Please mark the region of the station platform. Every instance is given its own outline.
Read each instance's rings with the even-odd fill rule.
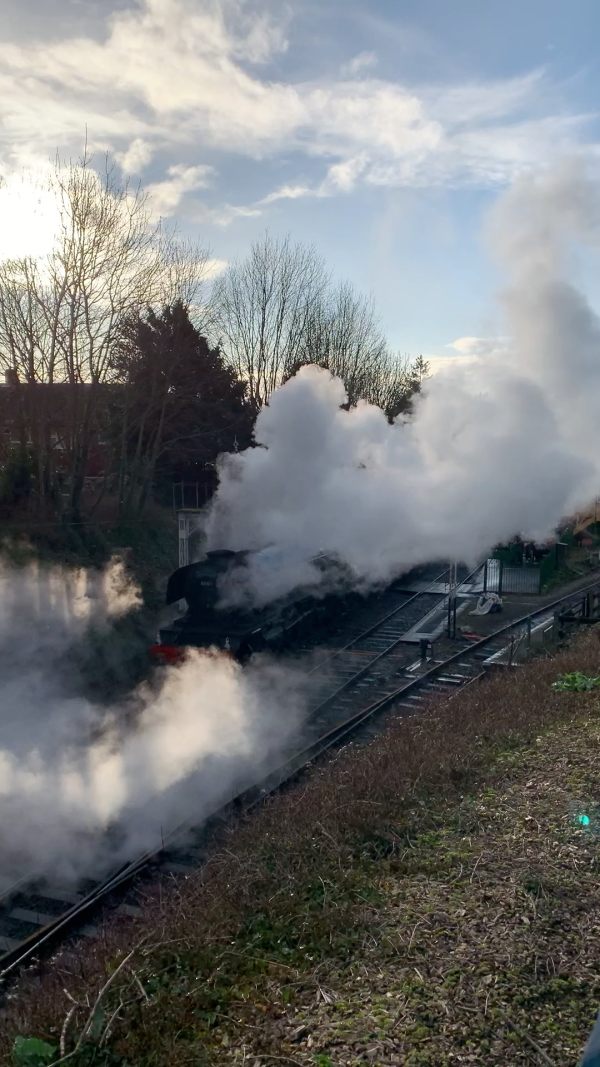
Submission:
[[[484,615],[471,614],[483,589],[483,569],[474,576],[473,581],[462,586],[457,594],[457,636],[462,630],[483,637],[488,636],[504,624],[518,619],[557,600],[591,584],[596,579],[600,580],[600,569],[596,569],[572,581],[556,587],[546,594],[506,594],[502,596],[502,612]],[[447,602],[437,606],[414,627],[403,636],[403,641],[416,644],[425,638],[433,642],[445,636],[447,624]],[[444,583],[410,582],[410,586],[402,587],[406,592],[435,592],[446,595],[449,587]]]

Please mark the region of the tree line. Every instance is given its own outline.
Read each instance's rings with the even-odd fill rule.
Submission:
[[[152,498],[168,502],[173,482],[202,482],[205,498],[215,489],[215,459],[219,453],[249,446],[257,413],[277,387],[306,363],[319,364],[344,380],[350,406],[362,398],[380,406],[390,420],[407,411],[429,368],[421,357],[412,361],[391,354],[371,299],[357,293],[350,283],[334,283],[321,257],[310,246],[268,234],[254,243],[246,259],[229,266],[211,285],[206,249],[183,241],[153,217],[146,193],[122,183],[108,164],[100,176],[86,156],[76,164],[57,162],[48,182],[57,207],[58,228],[52,249],[43,258],[6,259],[0,262],[0,365],[5,381],[0,391],[0,506],[78,521],[109,501],[121,517],[140,516]]]

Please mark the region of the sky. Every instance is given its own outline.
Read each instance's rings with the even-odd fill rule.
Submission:
[[[503,283],[486,245],[484,220],[492,204],[516,176],[580,154],[593,162],[600,156],[599,67],[600,6],[596,0],[289,0],[117,0],[3,0],[0,16],[0,173],[6,179],[57,155],[77,158],[85,141],[99,162],[107,151],[124,173],[150,191],[155,212],[207,247],[218,267],[242,257],[265,229],[313,244],[333,273],[374,295],[390,345],[409,356],[466,358],[502,339],[503,327],[496,294]]]

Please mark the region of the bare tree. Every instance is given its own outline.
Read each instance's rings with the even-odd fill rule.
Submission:
[[[111,351],[121,321],[149,305],[181,299],[193,303],[206,265],[206,253],[178,245],[173,234],[153,222],[144,192],[119,183],[107,161],[103,175],[94,170],[86,154],[77,164],[57,162],[48,183],[58,206],[60,224],[55,245],[44,261],[14,260],[0,264],[0,363],[27,386],[63,384],[67,389],[67,409],[60,446],[66,458],[70,510],[78,513],[90,447],[98,413],[99,387],[111,379]],[[29,435],[40,464],[39,491],[42,497],[53,479],[49,416],[48,391],[28,389],[28,394],[36,397],[37,424],[31,422]]]
[[[372,298],[358,294],[350,283],[343,283],[325,292],[321,300],[315,303],[307,323],[295,361],[286,369],[284,380],[290,377],[303,365],[316,364],[330,371],[342,380],[345,385],[349,406],[353,406],[362,398],[382,408],[390,420],[410,411],[412,395],[420,390],[422,381],[429,371],[428,365],[421,355],[411,362],[408,357],[392,354],[382,331]]]
[[[372,299],[356,293],[351,283],[342,283],[322,294],[322,299],[314,304],[294,364],[286,368],[286,378],[301,364],[315,363],[329,370],[344,382],[350,406],[362,398],[378,403],[377,394],[389,374],[389,357],[387,343],[379,324]]]
[[[267,233],[262,240],[254,244],[245,262],[232,265],[216,283],[213,296],[214,311],[224,353],[240,378],[248,383],[249,399],[256,405],[263,405],[304,348],[308,325],[326,289],[327,279],[323,262],[312,247],[292,243],[289,237],[274,239]]]
[[[22,455],[30,445],[35,458],[40,496],[44,498],[48,493],[50,474],[48,456],[47,406],[45,397],[31,388],[37,382],[52,381],[54,357],[48,338],[47,320],[39,301],[41,281],[38,265],[33,259],[0,263],[0,360],[7,382],[12,386],[13,400],[11,415]],[[26,388],[19,388],[19,383],[25,383]]]
[[[422,355],[412,361],[406,356],[388,354],[387,359],[381,366],[380,374],[373,381],[369,399],[384,410],[391,422],[400,415],[411,414],[413,396],[421,390],[422,383],[429,374],[429,365]]]

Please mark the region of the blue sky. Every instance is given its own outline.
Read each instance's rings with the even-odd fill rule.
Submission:
[[[177,221],[181,230],[209,245],[215,260],[232,261],[267,227],[314,244],[335,274],[374,294],[391,344],[407,354],[448,355],[456,338],[500,336],[503,327],[493,298],[500,281],[487,253],[481,227],[487,209],[514,177],[577,151],[596,158],[600,141],[598,117],[600,10],[597,0],[434,0],[293,0],[288,4],[234,0],[65,0],[3,1],[0,17],[0,166],[4,174],[80,149],[86,127],[92,150],[111,153],[123,169],[151,190],[156,212]]]

